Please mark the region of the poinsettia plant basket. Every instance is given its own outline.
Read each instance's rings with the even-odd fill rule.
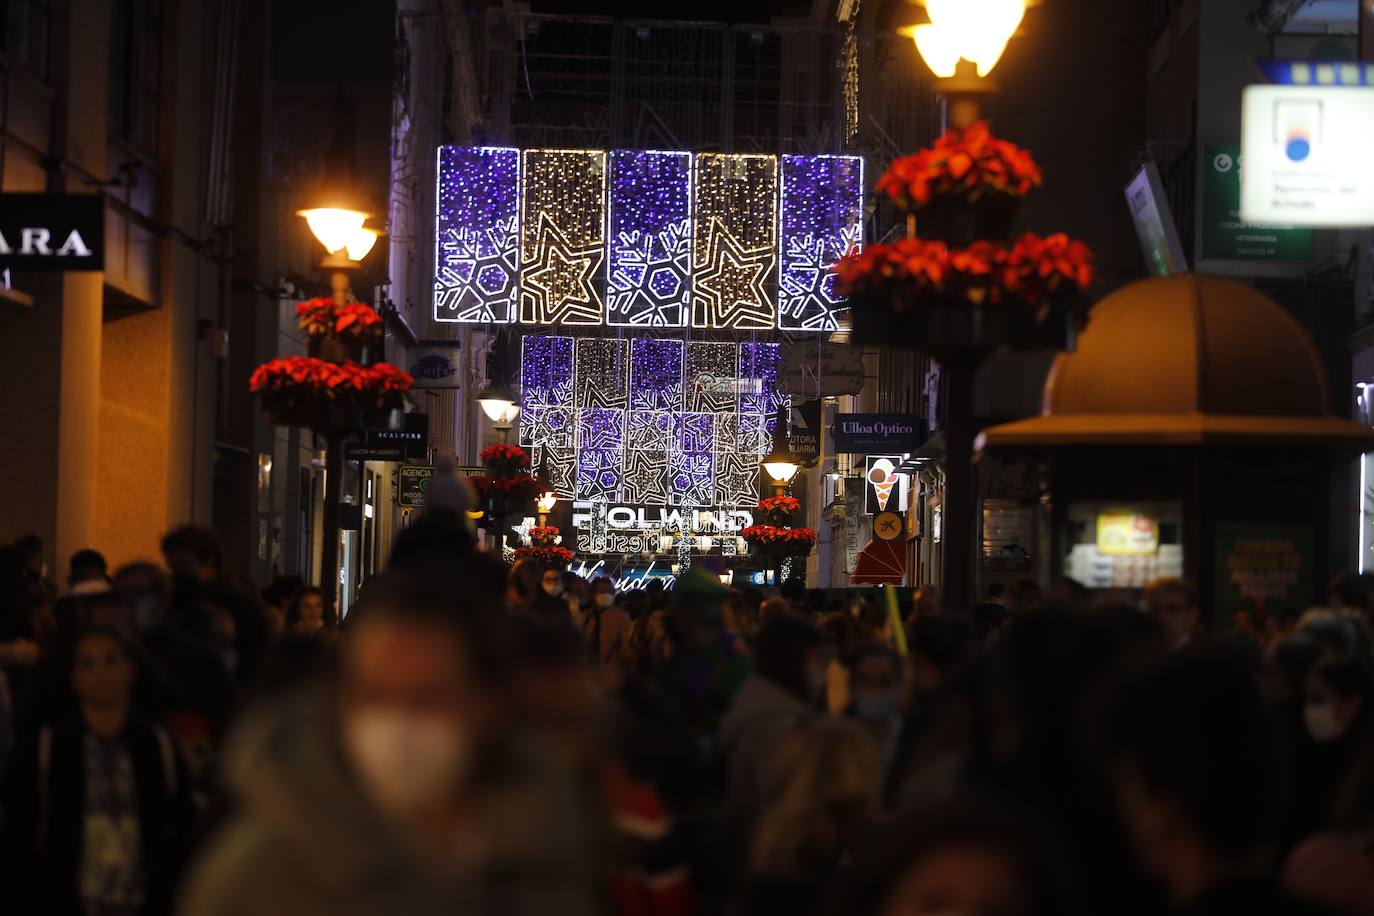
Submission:
[[[809,555],[814,548],[817,540],[817,533],[811,528],[795,528],[757,524],[744,529],[740,535],[750,546],[751,550],[772,558],[799,557]]]
[[[559,569],[566,569],[574,559],[574,555],[572,551],[561,546],[541,544],[518,547],[514,552],[514,559],[531,558],[548,567]]]
[[[1072,343],[1074,329],[1087,320],[1087,291],[1094,278],[1093,256],[1086,246],[1059,233],[1045,238],[1027,233],[1011,243],[983,240],[961,248],[923,238],[906,239],[852,253],[836,264],[837,288],[850,302],[854,342],[901,346],[933,352],[956,349],[1017,349],[1064,348]]]

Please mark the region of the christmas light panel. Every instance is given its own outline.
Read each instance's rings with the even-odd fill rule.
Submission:
[[[835,296],[831,264],[861,241],[864,183],[862,158],[846,156],[775,156],[661,151],[519,150],[488,147],[440,147],[438,157],[434,315],[438,321],[491,324],[518,320],[529,324],[829,332],[845,326],[845,304]]]
[[[597,325],[603,324],[603,259],[605,250],[606,152],[593,150],[528,150],[524,152],[520,232],[520,322],[539,324]]]
[[[606,319],[608,325],[638,327],[681,327],[687,318],[691,288],[691,153],[684,152],[640,151],[613,151],[610,155]]]
[[[436,192],[436,246],[433,315],[438,322],[505,323],[511,320],[515,311],[519,257],[519,189],[520,151],[506,148],[444,146],[438,150]]]
[[[686,508],[730,508],[751,506],[757,501],[758,462],[771,446],[772,418],[763,411],[787,402],[775,389],[779,345],[654,339],[576,338],[529,334],[523,341],[521,443],[535,448],[534,463],[561,497],[635,505]]]
[[[832,265],[861,242],[863,210],[863,160],[853,156],[787,156],[782,156],[779,228],[778,328],[794,331],[833,331],[848,325],[843,300],[835,295]]]
[[[776,237],[777,157],[767,155],[699,154],[695,157],[692,326],[702,328],[767,330],[776,325],[775,274],[777,268]]]

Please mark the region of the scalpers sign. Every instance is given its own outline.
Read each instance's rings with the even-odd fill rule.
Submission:
[[[94,195],[27,194],[0,194],[0,268],[69,271],[103,270],[104,257],[104,207],[102,197]]]
[[[914,415],[892,414],[839,414],[832,428],[835,453],[864,454],[904,454],[916,451],[923,444],[924,428],[922,420]]]

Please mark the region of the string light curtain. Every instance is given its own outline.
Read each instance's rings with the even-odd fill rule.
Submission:
[[[775,407],[788,401],[775,386],[780,346],[764,342],[735,343],[646,338],[633,340],[527,335],[522,346],[523,401],[521,443],[536,449],[541,471],[561,497],[605,503],[686,508],[752,506],[758,499],[759,462],[770,446]]]
[[[520,151],[511,148],[446,146],[439,149],[436,185],[437,218],[434,297],[434,318],[438,322],[505,323],[512,320],[515,309],[519,261]]]
[[[776,326],[777,157],[768,155],[702,153],[695,157],[694,195],[695,233],[693,243],[693,328],[767,330]]]
[[[524,153],[520,243],[521,270],[519,319],[534,324],[595,325],[603,324],[603,304],[606,202],[606,152],[597,150],[528,150]]]
[[[639,151],[617,151],[610,153],[608,245],[606,319],[608,325],[627,327],[681,327],[686,323],[691,291],[691,154],[687,152]]]
[[[778,326],[782,330],[828,332],[849,326],[843,300],[835,294],[835,278],[829,267],[862,242],[864,170],[860,156],[786,156],[781,159]]]

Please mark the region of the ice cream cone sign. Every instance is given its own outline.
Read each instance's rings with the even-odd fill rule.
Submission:
[[[874,487],[880,512],[886,510],[894,486],[899,482],[899,478],[894,474],[895,468],[892,462],[885,458],[879,458],[873,465],[868,474],[868,481]]]

